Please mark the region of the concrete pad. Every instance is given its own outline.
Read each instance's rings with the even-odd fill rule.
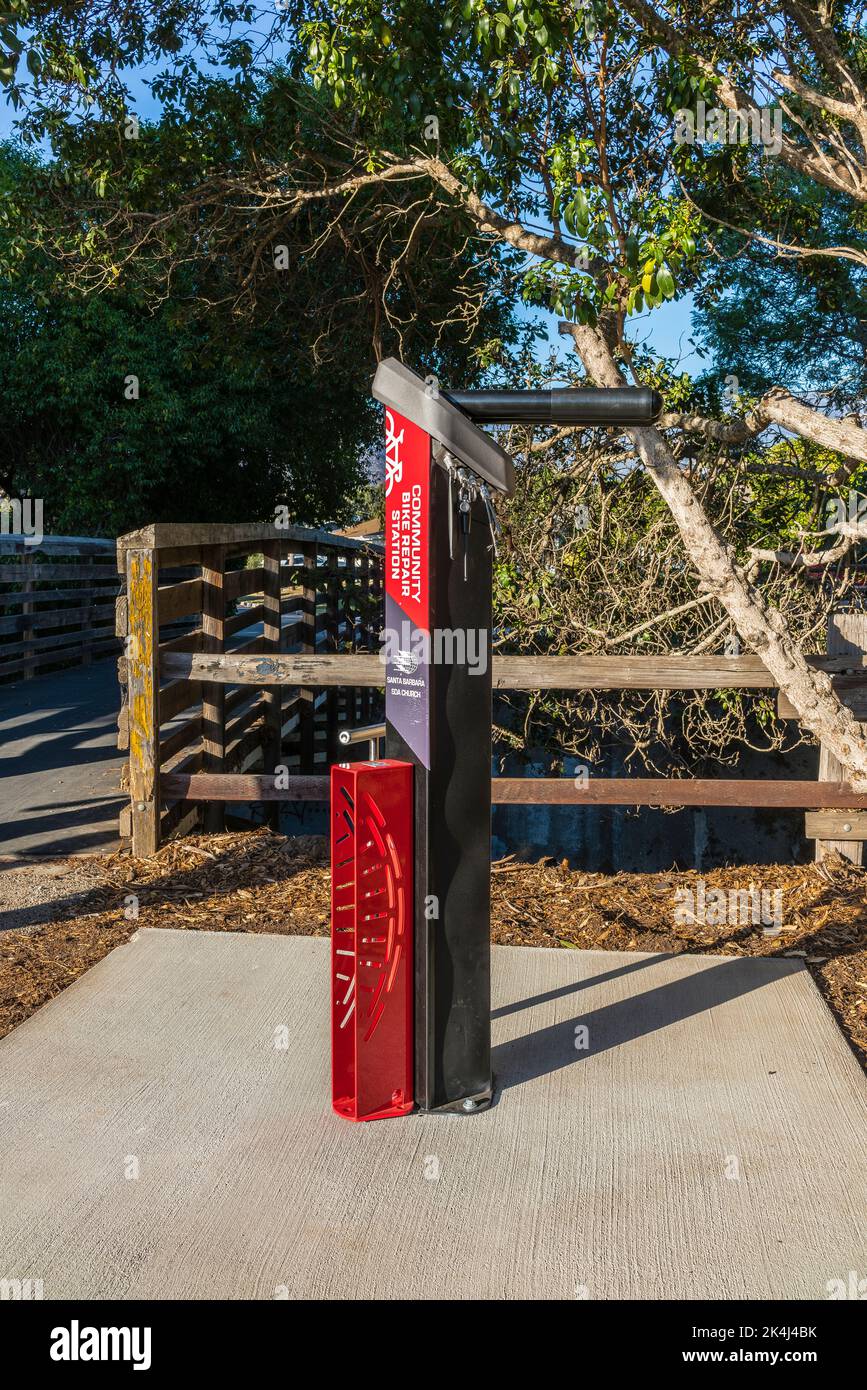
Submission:
[[[0,1043],[0,1277],[43,1279],[45,1298],[354,1298],[826,1298],[826,1282],[864,1268],[867,1167],[862,1146],[866,1080],[800,961],[494,948],[496,1106],[478,1116],[420,1116],[354,1126],[329,1111],[328,942],[316,939],[148,930],[119,948]],[[588,1026],[590,1051],[575,1050],[575,1028]],[[288,1027],[289,1048],[275,1047],[281,1025]]]

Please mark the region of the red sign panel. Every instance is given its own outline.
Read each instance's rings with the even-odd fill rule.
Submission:
[[[386,592],[415,626],[427,630],[429,621],[428,595],[429,547],[427,499],[430,461],[430,437],[423,429],[393,411],[385,409],[386,443],[385,521],[386,525]]]

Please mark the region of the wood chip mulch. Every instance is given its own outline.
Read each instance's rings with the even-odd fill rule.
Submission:
[[[802,958],[862,1064],[867,1068],[867,873],[834,854],[819,865],[742,867],[661,875],[584,873],[550,861],[529,864],[510,858],[492,865],[492,938],[495,943],[527,946]],[[191,836],[164,846],[151,859],[134,861],[127,852],[86,858],[98,882],[91,890],[51,904],[49,922],[0,934],[0,1036],[4,1035],[141,927],[325,935],[329,932],[329,876],[326,841],[313,837],[288,839],[264,829],[251,832]],[[760,924],[714,926],[676,920],[677,889],[697,891],[700,878],[708,895],[713,889],[782,891],[782,932],[768,936]]]

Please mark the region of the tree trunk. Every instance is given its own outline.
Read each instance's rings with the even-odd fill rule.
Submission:
[[[721,603],[747,647],[759,656],[798,713],[800,720],[835,757],[857,791],[867,790],[867,746],[850,711],[843,706],[832,689],[828,675],[810,668],[788,631],[783,614],[769,606],[735,563],[733,551],[725,544],[708,519],[660,432],[653,427],[635,426],[629,429],[641,458],[669,508],[680,531],[688,555],[711,595]],[[623,386],[623,377],[600,330],[580,325],[568,325],[577,350],[589,375],[602,387]]]
[[[831,615],[828,623],[827,646],[829,656],[847,655],[861,658],[867,650],[867,613],[837,613]],[[864,845],[862,841],[828,840],[817,839],[815,843],[815,859],[819,863],[830,853],[835,851],[857,865],[862,865]],[[823,743],[820,749],[818,777],[820,781],[839,781],[844,775],[837,760]],[[858,727],[863,737],[865,727],[859,723]]]

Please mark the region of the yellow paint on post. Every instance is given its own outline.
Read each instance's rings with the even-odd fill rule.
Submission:
[[[154,551],[132,550],[127,552],[127,584],[129,607],[129,628],[128,659],[130,781],[133,831],[133,852],[137,855],[152,854],[157,847],[159,820],[158,774],[158,748],[159,716],[157,707],[159,679],[156,667],[157,641],[157,589]]]

